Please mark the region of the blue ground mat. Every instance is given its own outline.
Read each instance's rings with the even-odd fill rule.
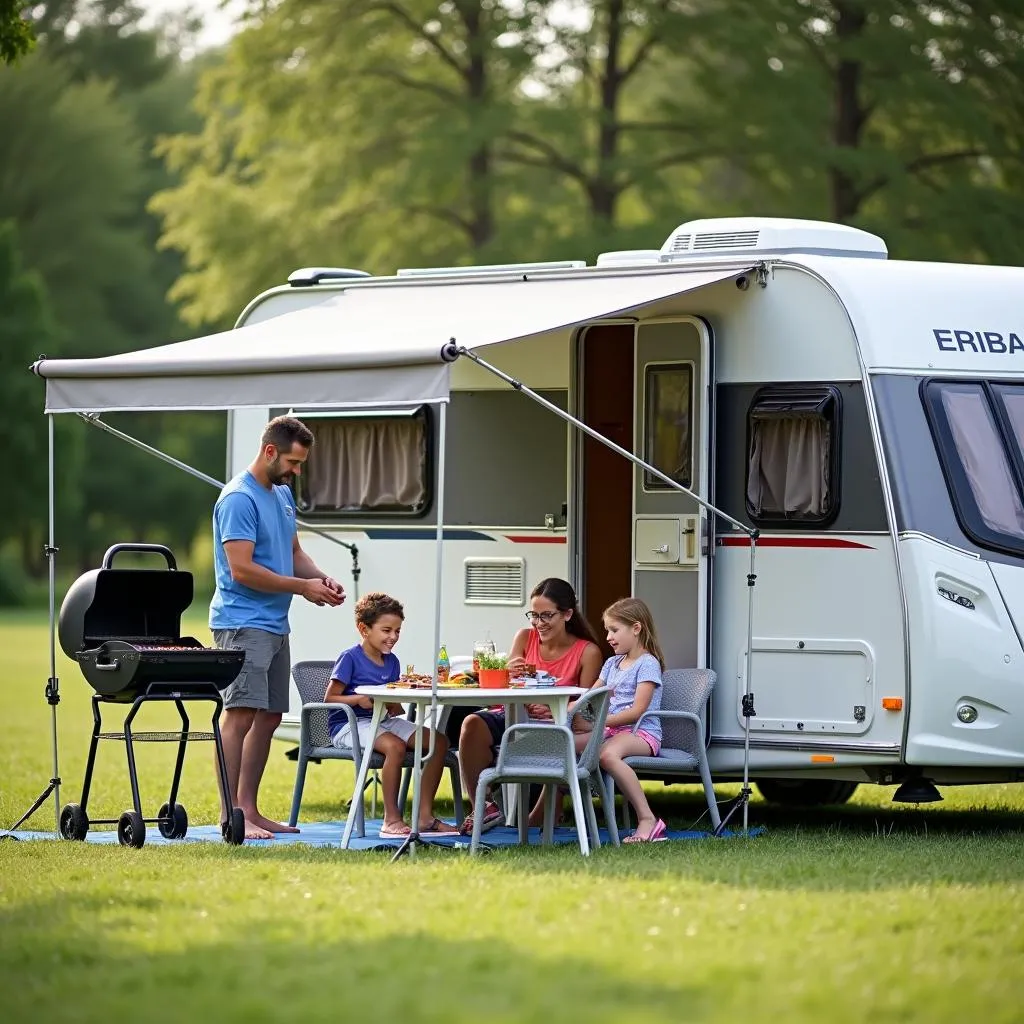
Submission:
[[[340,848],[344,826],[344,821],[300,823],[300,834],[282,834],[271,840],[247,840],[244,846],[272,848],[298,843],[321,847]],[[200,842],[223,842],[219,827],[215,825],[192,825],[183,839],[166,839],[152,826],[147,829],[146,846],[177,845]],[[378,836],[382,821],[366,819],[366,837],[353,836],[349,848],[357,850],[398,848],[402,840]],[[518,829],[501,826],[483,834],[482,843],[491,848],[518,845]],[[424,836],[428,842],[440,846],[469,849],[468,836]],[[0,837],[21,840],[54,840],[53,831],[18,831],[10,833],[0,832]],[[714,838],[709,831],[668,831],[665,841],[676,841]],[[89,831],[86,843],[117,845],[117,838],[115,830]],[[574,829],[564,827],[554,829],[553,842],[560,845],[577,844],[577,836]],[[539,845],[541,841],[540,829],[529,829],[530,845]],[[738,830],[727,830],[721,838],[732,838],[742,835]],[[607,832],[603,828],[600,833],[603,844],[608,842]],[[750,829],[750,835],[760,834],[765,828]]]

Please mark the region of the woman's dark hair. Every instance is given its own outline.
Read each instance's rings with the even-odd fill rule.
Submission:
[[[543,597],[551,601],[561,611],[569,611],[573,613],[566,623],[566,629],[570,634],[600,646],[596,635],[580,609],[575,591],[567,581],[559,578],[547,578],[538,583],[531,592],[531,597]]]

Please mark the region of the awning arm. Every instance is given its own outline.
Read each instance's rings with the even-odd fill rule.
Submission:
[[[675,490],[688,496],[709,512],[722,518],[747,535],[750,545],[749,569],[746,577],[748,590],[745,670],[743,674],[743,690],[740,709],[744,725],[743,781],[740,792],[724,813],[715,834],[721,835],[729,821],[738,810],[742,809],[742,824],[744,836],[749,834],[749,800],[751,793],[749,771],[750,745],[750,718],[756,715],[752,685],[753,621],[753,597],[756,580],[756,553],[759,530],[742,523],[638,457],[605,437],[569,413],[559,408],[517,380],[486,361],[464,346],[458,346],[453,337],[442,352],[442,358],[449,362],[464,356],[527,396],[566,422],[661,480]]]
[[[483,359],[473,351],[462,346],[455,346],[454,338],[446,351],[445,358],[464,356],[504,381],[516,390],[526,395],[565,421],[662,481],[675,490],[691,498],[709,512],[720,517],[755,540],[759,535],[758,530],[739,521],[715,506],[693,491],[685,487],[636,455],[615,443],[517,380]]]
[[[206,483],[218,489],[223,487],[224,483],[206,474],[169,454],[146,443],[112,426],[101,419],[99,413],[77,413],[79,417],[88,423],[146,452]],[[358,548],[356,544],[343,541],[332,534],[296,516],[296,522],[300,527],[348,550],[352,557],[352,573],[356,598],[359,598],[359,578],[361,571],[358,559]]]

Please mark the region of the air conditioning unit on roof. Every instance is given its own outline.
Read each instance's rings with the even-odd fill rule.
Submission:
[[[741,217],[696,220],[684,223],[674,230],[660,250],[660,258],[664,261],[720,255],[781,255],[794,253],[881,259],[887,258],[887,247],[882,239],[866,231],[845,225],[819,221],[778,218]]]

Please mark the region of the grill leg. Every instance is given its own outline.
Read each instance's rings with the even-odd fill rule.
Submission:
[[[99,707],[99,697],[94,695],[92,699],[92,708],[94,724],[83,782],[83,788],[81,800],[82,811],[87,811],[88,800],[101,727],[101,715]]]
[[[233,802],[229,792],[227,770],[223,751],[221,734],[219,726],[219,719],[223,706],[223,699],[219,695],[213,699],[214,707],[212,718],[212,730],[214,738],[215,753],[218,771],[218,778],[221,796],[226,813],[230,823],[233,811]]]
[[[130,782],[134,808],[141,818],[142,814],[141,798],[139,790],[131,729],[132,723],[141,706],[143,699],[136,698],[131,709],[124,722],[124,734]]]
[[[172,809],[176,801],[186,750],[190,724],[185,708],[180,700],[175,700],[174,702],[179,714],[182,725],[181,737],[179,741],[174,771],[168,803]]]

